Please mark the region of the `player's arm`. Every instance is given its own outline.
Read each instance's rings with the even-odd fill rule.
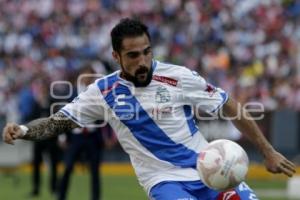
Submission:
[[[274,149],[270,143],[266,139],[256,123],[252,118],[250,114],[244,109],[239,106],[232,98],[228,98],[228,100],[223,106],[223,111],[226,116],[231,117],[235,117],[238,113],[242,113],[241,118],[232,121],[234,124],[240,131],[243,134],[253,143],[262,154],[264,158],[267,170],[273,173],[283,173],[288,176],[292,176],[295,172],[295,165]],[[237,109],[243,109],[241,112]]]
[[[65,132],[74,128],[79,127],[76,123],[71,120],[62,113],[60,112],[59,112],[47,118],[41,118],[34,120],[30,122],[24,126],[20,126],[16,124],[12,123],[8,123],[4,128],[2,136],[5,143],[12,144],[14,143],[13,141],[17,139],[32,140],[42,140],[56,136],[61,133]]]

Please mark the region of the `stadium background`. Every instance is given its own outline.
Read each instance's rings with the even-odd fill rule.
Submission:
[[[0,127],[11,121],[19,122],[21,117],[22,92],[29,86],[36,86],[41,82],[49,85],[56,81],[71,81],[76,71],[88,63],[94,67],[98,73],[108,73],[118,69],[111,58],[110,31],[120,18],[130,16],[138,17],[149,26],[152,39],[154,54],[156,59],[187,66],[197,71],[211,83],[222,87],[243,104],[250,102],[259,102],[264,105],[264,119],[257,121],[267,137],[277,149],[299,164],[300,140],[299,132],[300,84],[300,2],[291,0],[179,0],[26,0],[0,0],[0,104]],[[29,184],[30,142],[18,142],[13,148],[0,143],[0,199],[23,199]],[[104,174],[103,184],[105,200],[121,199],[146,199],[141,188],[137,184],[131,168],[127,163],[128,159],[118,144],[111,149],[105,150],[104,158],[106,162],[101,169]],[[282,176],[274,176],[265,172],[262,166],[261,158],[249,143],[243,138],[233,137],[245,147],[252,161],[249,177],[251,187],[258,188],[260,196],[270,196],[265,199],[287,199],[285,192],[287,179]],[[89,191],[89,183],[85,167],[78,166],[71,188],[69,199],[87,198]],[[213,127],[220,126],[220,122],[200,122]],[[56,85],[59,92],[65,89],[64,83]],[[42,199],[54,199],[45,192]],[[45,163],[45,175],[47,172],[47,163]],[[234,130],[229,128],[229,133]]]

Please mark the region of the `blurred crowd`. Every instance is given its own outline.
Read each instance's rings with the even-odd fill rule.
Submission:
[[[37,90],[40,83],[50,86],[53,81],[66,80],[71,80],[74,73],[88,63],[99,73],[108,73],[117,69],[111,56],[110,29],[123,17],[133,16],[142,20],[149,26],[153,44],[155,59],[183,65],[197,71],[211,83],[220,86],[226,90],[242,103],[251,102],[261,102],[267,111],[283,108],[289,108],[300,111],[300,2],[291,0],[150,0],[23,0],[0,0],[0,100],[1,106],[0,115],[7,118],[7,121],[19,121],[20,103],[20,95],[27,86]]]

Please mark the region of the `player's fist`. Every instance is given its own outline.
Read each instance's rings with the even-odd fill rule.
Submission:
[[[19,125],[18,125],[14,123],[9,123],[4,127],[3,131],[2,136],[4,142],[8,144],[14,144],[14,140],[21,138],[24,135],[22,130]]]

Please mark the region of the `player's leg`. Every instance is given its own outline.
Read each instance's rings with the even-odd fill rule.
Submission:
[[[217,195],[218,197],[219,192],[211,189],[206,186],[202,181],[188,181],[186,182],[181,182],[181,184],[183,184],[186,191],[188,191],[191,195],[195,196],[197,200],[211,200],[216,199]]]
[[[150,194],[150,199],[153,200],[175,200],[180,199],[197,200],[197,198],[192,195],[187,191],[185,189],[183,185],[179,182],[171,181],[173,182],[163,182],[156,185],[151,189]]]
[[[240,198],[240,199],[245,200],[258,200],[258,198],[252,189],[244,182],[242,182],[242,183],[238,185],[235,189],[235,191],[239,194]]]
[[[99,199],[100,189],[99,170],[100,155],[100,151],[98,148],[97,141],[93,138],[95,137],[88,137],[90,138],[86,138],[85,149],[89,163],[91,179],[91,192],[92,196],[91,199],[93,200],[97,200]]]
[[[240,184],[235,188],[234,189],[223,192],[222,192],[218,195],[217,200],[253,200],[258,200],[258,198],[255,194],[253,190],[244,182],[243,182]]]
[[[189,192],[191,194],[197,197],[198,200],[213,200],[211,199],[220,200],[258,200],[257,196],[255,194],[251,188],[245,183],[243,182],[235,188],[234,189],[223,192],[219,192],[215,190],[211,189],[206,186],[200,181],[192,181],[190,182],[181,182],[184,186],[185,190]]]
[[[59,158],[58,159],[59,152],[59,148],[57,144],[57,138],[53,138],[55,139],[49,139],[51,140],[47,141],[48,151],[50,159],[50,176],[49,180],[50,192],[52,192],[52,194],[55,194],[57,192],[58,186],[57,174],[57,170]]]
[[[81,150],[81,146],[80,141],[78,141],[72,138],[67,150],[65,152],[65,168],[64,172],[60,181],[59,188],[59,195],[58,199],[61,200],[65,200],[67,195],[67,192],[69,184],[71,173],[72,173],[75,162],[77,159]]]
[[[31,196],[37,196],[39,195],[40,187],[40,178],[41,180],[40,173],[40,166],[42,162],[42,154],[44,150],[44,148],[41,142],[34,142],[33,150],[33,154],[32,167],[33,165],[32,184],[33,188],[31,194]]]

